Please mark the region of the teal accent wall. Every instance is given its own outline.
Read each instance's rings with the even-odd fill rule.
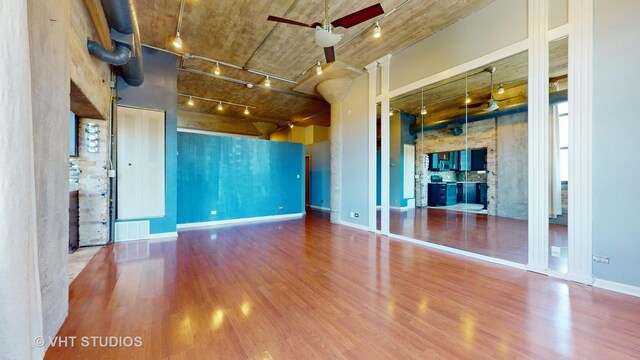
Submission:
[[[304,212],[304,165],[305,147],[301,144],[202,134],[179,132],[177,136],[178,159],[177,164],[177,223],[183,224],[299,213]]]
[[[310,205],[319,207],[328,208],[330,207],[330,141],[326,141],[306,146],[306,154],[310,156]]]
[[[170,232],[176,232],[176,191],[177,187],[176,168],[177,110],[177,60],[174,55],[144,47],[142,49],[144,62],[145,80],[141,86],[137,87],[130,86],[122,79],[118,78],[118,104],[163,111],[165,112],[165,195],[165,216],[161,218],[150,218],[150,230],[151,234]]]

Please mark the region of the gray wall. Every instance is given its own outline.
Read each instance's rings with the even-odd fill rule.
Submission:
[[[639,220],[640,192],[637,187],[640,176],[640,120],[635,107],[637,100],[637,87],[640,82],[640,24],[637,19],[640,12],[640,0],[596,0],[594,12],[593,129],[593,253],[610,257],[611,263],[607,265],[598,263],[593,264],[594,275],[599,278],[640,287],[640,233]],[[615,178],[610,175],[616,171],[624,171],[625,176]]]
[[[44,1],[28,1],[29,21],[29,39],[31,64],[35,171],[38,257],[42,299],[44,338],[55,335],[65,319],[68,309],[68,281],[66,269],[69,231],[68,220],[68,207],[69,201],[68,188],[69,124],[68,120],[70,109],[69,41],[70,5],[68,0],[54,2]]]
[[[368,227],[368,131],[368,75],[364,74],[355,79],[343,102],[343,108],[342,122],[343,130],[342,138],[343,144],[342,163],[342,221],[349,222]],[[358,218],[349,218],[350,211],[360,213]]]
[[[527,112],[500,117],[496,119],[497,123],[497,216],[519,219],[528,219],[528,131]]]

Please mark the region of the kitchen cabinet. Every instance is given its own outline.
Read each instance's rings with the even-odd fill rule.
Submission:
[[[488,149],[485,148],[481,149],[471,150],[471,163],[470,170],[473,171],[479,171],[486,170],[486,162],[487,150]]]
[[[429,154],[429,170],[434,171],[439,171],[439,160],[438,162],[439,158],[438,153],[431,153],[433,154]]]
[[[458,203],[477,203],[477,188],[476,183],[468,182],[461,182],[457,184],[458,189],[457,200]]]
[[[483,205],[483,209],[487,209],[488,202],[487,197],[487,190],[488,188],[487,183],[477,183],[477,188],[476,192],[477,196],[477,203],[481,204]]]
[[[69,194],[69,253],[74,252],[78,248],[79,244],[79,195],[78,197],[79,192],[77,191],[70,191]]]
[[[456,204],[457,200],[457,187],[456,183],[428,183],[428,206],[443,206],[452,205]]]

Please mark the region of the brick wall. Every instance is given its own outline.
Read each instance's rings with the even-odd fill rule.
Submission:
[[[103,244],[108,241],[109,231],[108,221],[109,217],[108,206],[109,181],[108,174],[108,147],[109,125],[107,121],[81,118],[79,125],[78,133],[79,141],[79,152],[78,161],[81,172],[78,180],[79,200],[79,228],[80,246]],[[99,125],[99,150],[95,153],[89,153],[86,146],[85,131],[88,123],[93,123]]]

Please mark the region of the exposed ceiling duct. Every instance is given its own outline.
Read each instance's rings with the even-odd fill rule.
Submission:
[[[115,50],[106,49],[96,42],[89,40],[87,45],[89,53],[103,61],[116,66],[120,66],[122,76],[126,83],[132,86],[140,86],[144,80],[144,72],[140,38],[138,22],[134,2],[133,0],[101,0],[107,21],[111,29],[111,38],[115,46]]]

